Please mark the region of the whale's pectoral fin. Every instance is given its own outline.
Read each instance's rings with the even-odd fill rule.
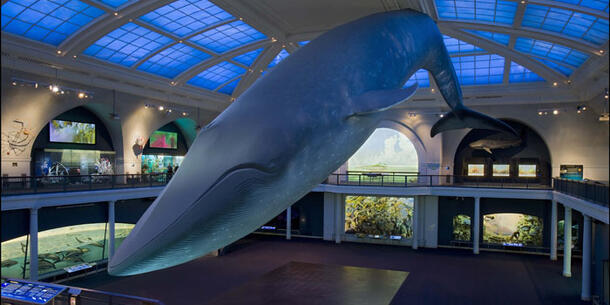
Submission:
[[[490,148],[488,147],[484,147],[483,149],[488,153],[491,155],[493,155],[493,154]]]
[[[492,130],[509,133],[513,135],[517,135],[516,131],[507,124],[499,120],[467,108],[462,106],[463,107],[456,108],[451,112],[448,113],[433,126],[430,133],[432,137],[441,132],[449,130],[468,128]]]
[[[401,89],[381,90],[369,91],[354,99],[355,109],[349,116],[365,115],[383,111],[408,100],[415,92],[417,88],[417,83],[407,88]]]

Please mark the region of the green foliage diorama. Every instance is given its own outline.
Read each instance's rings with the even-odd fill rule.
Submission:
[[[410,238],[412,234],[413,198],[385,197],[357,196],[346,196],[345,232],[348,234],[354,234],[359,237],[365,237],[369,235],[378,236],[384,238],[390,238],[390,236],[400,236],[403,238]]]
[[[454,216],[453,221],[453,240],[460,241],[471,241],[471,220],[470,216],[466,215],[460,215],[462,214]]]
[[[499,244],[510,243],[518,243],[524,246],[542,246],[542,234],[543,226],[542,221],[539,217],[530,215],[505,213],[498,214],[488,214],[483,217],[483,241],[489,243],[495,243]]]
[[[558,248],[563,249],[564,245],[564,220],[559,220],[557,226],[557,236]],[[578,247],[578,239],[579,235],[578,228],[579,230],[578,224],[573,222],[572,225],[572,249],[577,249]]]

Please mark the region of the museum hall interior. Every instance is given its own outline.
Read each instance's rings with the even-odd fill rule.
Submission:
[[[1,0],[1,304],[6,305],[37,304],[70,305],[276,305],[402,305],[610,305],[609,166],[609,1],[603,0]]]

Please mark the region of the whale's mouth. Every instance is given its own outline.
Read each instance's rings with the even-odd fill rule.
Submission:
[[[153,244],[185,219],[189,215],[196,214],[197,203],[210,195],[216,200],[222,200],[215,197],[215,193],[235,195],[236,194],[242,194],[251,190],[253,185],[257,184],[260,185],[261,181],[273,176],[274,171],[265,166],[258,163],[243,163],[227,170],[221,175],[199,196],[188,205],[188,208],[164,228],[157,233],[141,246],[130,254],[120,257],[116,255],[121,249],[120,247],[108,264],[108,274],[119,276],[131,275],[141,273],[147,271],[139,271],[147,268],[142,266],[148,259],[144,258],[146,251],[142,253],[138,253],[140,249],[145,249],[150,246],[155,247]],[[140,267],[135,267],[132,265],[140,265]],[[230,198],[223,198],[224,201]],[[148,253],[154,253],[154,250]]]

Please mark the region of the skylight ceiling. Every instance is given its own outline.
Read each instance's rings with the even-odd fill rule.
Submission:
[[[157,1],[127,0],[8,0],[2,6],[2,31],[51,46],[57,50],[69,49],[66,55],[83,55],[139,73],[157,76],[175,84],[185,85],[232,95],[237,87],[244,88],[309,41],[283,41],[276,38],[287,33],[262,31],[241,18],[216,5],[213,0],[180,0],[156,5]],[[608,0],[561,0],[528,2],[499,0],[431,0],[434,11],[431,16],[438,19],[441,30],[445,33],[444,40],[461,83],[465,86],[548,81],[566,81],[587,61],[600,55],[608,45]],[[406,82],[405,86],[417,83],[423,88],[431,86],[430,75],[426,70],[419,70]],[[81,41],[88,41],[88,46],[66,47]],[[112,28],[99,27],[104,24],[113,24]],[[119,23],[112,19],[122,17]],[[99,29],[89,31],[97,25]]]

